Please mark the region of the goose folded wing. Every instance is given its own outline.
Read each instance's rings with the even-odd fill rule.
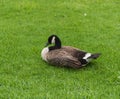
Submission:
[[[58,57],[57,58],[57,54],[56,57],[53,57],[48,59],[50,64],[60,66],[70,67],[75,68],[80,68],[81,66],[81,64],[79,60],[71,56],[65,56],[67,55],[62,56],[62,55]]]

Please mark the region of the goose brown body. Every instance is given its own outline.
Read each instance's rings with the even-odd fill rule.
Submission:
[[[79,57],[80,51],[78,49],[68,46],[64,46],[59,49],[57,49],[53,50],[46,54],[46,57],[48,61],[48,63],[53,64],[51,65],[63,66],[75,68],[80,68],[82,65],[80,61],[79,62]]]

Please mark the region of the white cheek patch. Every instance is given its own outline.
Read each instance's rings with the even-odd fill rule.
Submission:
[[[82,58],[89,62],[90,60],[91,62],[91,59],[87,59],[91,56],[91,53],[86,53],[84,57]]]
[[[47,47],[43,49],[41,53],[41,56],[43,60],[47,61],[47,55],[46,55],[49,51],[48,47]]]
[[[52,41],[51,43],[54,44],[55,42],[55,36],[54,38],[53,36]]]

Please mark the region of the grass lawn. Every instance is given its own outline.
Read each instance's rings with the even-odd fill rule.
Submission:
[[[120,1],[118,0],[1,0],[0,3],[0,99],[120,99]],[[44,62],[41,58],[40,53],[46,42],[49,35],[56,34],[61,38],[63,45],[68,45],[76,47],[89,52],[101,52],[102,56],[97,60],[86,66],[88,67],[77,70],[65,68],[59,68],[48,64]]]

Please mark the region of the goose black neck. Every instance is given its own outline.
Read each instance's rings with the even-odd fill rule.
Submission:
[[[55,45],[50,47],[49,46],[49,50],[51,50],[60,49],[61,47],[61,42],[59,38],[56,38],[55,41]]]
[[[59,38],[56,38],[55,40],[55,44],[56,48],[61,48],[61,42]]]

